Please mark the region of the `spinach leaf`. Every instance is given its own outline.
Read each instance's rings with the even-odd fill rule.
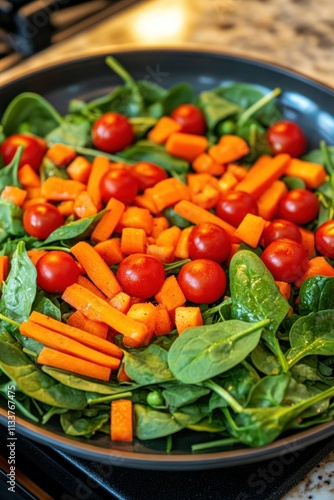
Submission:
[[[0,198],[0,243],[4,242],[8,238],[13,236],[18,237],[24,236],[26,234],[23,226],[22,219],[23,212],[22,209],[9,200],[4,198]]]
[[[63,119],[51,104],[40,95],[32,92],[24,92],[15,97],[8,106],[5,111],[2,118],[2,122],[4,133],[8,136],[18,132],[22,123],[26,123],[30,125],[30,131],[39,136],[44,137],[52,130],[63,122]]]
[[[271,375],[264,377],[254,386],[249,399],[247,406],[250,407],[264,408],[265,407],[273,407],[281,405],[285,395],[286,391],[291,379],[290,375],[283,373],[276,375]]]
[[[131,352],[124,352],[124,364],[125,370],[128,376],[137,383],[142,385],[159,383],[175,379],[174,378],[170,370],[167,362],[168,352],[155,344],[151,344],[142,349],[131,350]]]
[[[151,407],[140,404],[134,404],[133,408],[134,410],[135,423],[134,430],[136,437],[142,440],[148,440],[171,435],[185,427],[175,419],[170,413],[152,409]]]
[[[45,293],[42,291],[37,291],[32,307],[33,310],[41,313],[58,320],[61,321],[61,313],[59,304],[57,300],[51,296],[50,298],[45,296]]]
[[[66,121],[63,124],[49,132],[46,137],[49,146],[58,143],[66,144],[75,147],[83,147],[90,143],[90,133],[91,125],[89,121],[82,121],[81,122],[73,123]]]
[[[197,402],[197,403],[185,406],[176,409],[171,412],[177,422],[186,427],[190,425],[193,425],[203,420],[203,418],[207,417],[209,413],[208,407],[206,403],[201,403]]]
[[[307,161],[316,163],[324,165],[324,160],[323,153],[321,149],[317,149],[309,152],[305,155],[304,155],[302,159]],[[334,165],[334,146],[327,146],[327,150],[331,161]]]
[[[176,107],[180,105],[185,103],[189,103],[194,104],[196,100],[196,96],[193,88],[190,84],[185,82],[181,82],[176,84],[168,90],[162,100],[162,107],[164,115],[170,115]]]
[[[19,411],[25,417],[34,422],[38,422],[39,420],[33,412],[31,411],[30,398],[24,394],[19,392],[18,388],[13,380],[10,380],[0,385],[0,394],[3,395],[10,403],[9,394],[15,394],[15,409]]]
[[[190,328],[175,340],[168,353],[168,360],[169,366],[172,372],[177,379],[184,383],[195,384],[216,376],[228,370],[245,359],[248,355],[255,347],[259,341],[263,330],[269,323],[269,320],[265,320],[252,324],[237,320],[229,320],[218,324],[206,325],[194,328]]]
[[[69,179],[69,177],[65,168],[61,167],[59,167],[46,157],[43,158],[42,164],[40,168],[40,175],[41,183],[44,183],[47,178],[52,177],[57,177],[65,179]]]
[[[108,421],[110,417],[109,412],[103,411],[97,415],[91,418],[83,416],[81,411],[72,411],[74,410],[61,414],[60,418],[60,422],[63,430],[67,435],[74,436],[83,436],[89,438],[93,436],[96,432],[100,430],[103,425]]]
[[[23,146],[20,146],[17,150],[13,158],[9,164],[0,170],[0,192],[7,186],[11,186],[22,187],[18,179],[18,169],[23,149]]]
[[[205,91],[200,94],[198,100],[198,106],[200,107],[204,114],[209,130],[213,131],[218,123],[227,118],[233,116],[242,111],[242,109],[239,104],[230,101],[226,99],[219,95],[217,91],[213,90],[214,91]]]
[[[281,368],[280,364],[277,358],[269,349],[264,341],[260,341],[256,348],[252,351],[251,356],[251,360],[254,365],[258,371],[263,373],[267,375],[276,375],[280,372]]]
[[[162,395],[168,407],[179,408],[184,406],[189,405],[195,402],[200,398],[208,394],[209,394],[210,390],[206,388],[193,385],[183,384],[175,382],[166,385],[162,392]]]
[[[300,298],[299,311],[302,314],[307,314],[310,312],[315,312],[328,309],[334,309],[334,277],[316,276],[307,279],[302,283],[299,294]]]
[[[315,385],[309,385],[302,383],[298,382],[292,378],[291,379],[287,387],[282,404],[284,406],[289,406],[297,404],[315,395],[321,394],[322,390]],[[309,418],[313,416],[316,416],[324,412],[328,409],[329,403],[329,399],[323,399],[318,401],[301,414],[301,418]]]
[[[313,355],[323,355],[325,356],[334,355],[334,309],[330,309],[311,313],[298,319],[293,325],[290,332],[290,341],[291,347],[285,356],[290,367],[297,363],[301,359],[306,356]]]

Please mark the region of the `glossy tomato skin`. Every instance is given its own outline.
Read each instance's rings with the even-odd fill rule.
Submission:
[[[317,217],[319,210],[319,202],[317,196],[312,191],[305,189],[294,189],[285,194],[280,201],[278,209],[278,214],[280,218],[290,221],[298,225],[303,225],[309,223]]]
[[[155,257],[146,254],[136,253],[124,258],[117,269],[116,277],[124,291],[131,296],[143,299],[147,299],[154,296],[159,291],[163,284],[165,277],[165,270],[162,262]]]
[[[56,229],[64,224],[64,219],[57,207],[49,203],[45,202],[29,206],[24,212],[23,217],[23,225],[26,232],[31,236],[41,239],[45,239]]]
[[[5,139],[5,140],[0,147],[0,151],[2,155],[4,164],[7,165],[11,162],[19,146],[23,146],[24,147],[19,164],[19,168],[25,164],[29,164],[35,171],[38,171],[44,156],[47,150],[47,143],[44,139],[32,134],[14,134]]]
[[[181,125],[181,132],[186,133],[198,135],[204,135],[206,131],[206,125],[205,118],[201,110],[196,106],[192,104],[183,104],[175,108],[171,115],[174,120]]]
[[[113,112],[109,112],[104,114],[93,123],[91,133],[93,145],[98,149],[105,152],[112,153],[118,152],[131,145],[134,139],[134,134],[132,126],[129,120],[123,115]]]
[[[66,288],[76,282],[80,273],[79,267],[74,259],[69,253],[61,251],[49,251],[38,260],[36,265],[37,277],[37,284],[45,291],[49,293],[60,294],[64,292]]]
[[[287,283],[292,283],[299,279],[306,272],[308,261],[308,257],[305,248],[299,243],[292,240],[284,239],[276,240],[269,244],[264,250],[261,256],[262,260],[273,276],[275,280],[289,282]]]
[[[299,125],[294,122],[287,120],[282,120],[270,126],[267,133],[267,139],[273,155],[284,153],[288,154],[294,157],[299,157],[305,152],[307,143],[305,135]]]
[[[316,248],[321,255],[330,259],[334,259],[334,221],[333,219],[323,223],[315,232],[315,244]]]
[[[154,186],[159,182],[168,178],[166,171],[161,167],[153,163],[143,161],[137,163],[131,168],[131,172],[133,176],[137,179],[138,183],[138,187],[140,191],[144,191],[145,189],[150,188]]]
[[[219,199],[216,206],[216,215],[222,219],[235,227],[239,225],[247,213],[258,215],[258,207],[257,202],[253,196],[248,193],[241,191],[231,191],[222,195]]]
[[[201,223],[193,228],[190,234],[188,242],[189,256],[192,260],[205,258],[219,263],[223,263],[226,260],[230,253],[231,247],[231,242],[230,237],[224,229],[212,223]]]
[[[300,243],[302,242],[302,236],[299,227],[295,224],[293,222],[282,219],[277,219],[271,222],[270,222],[268,226],[264,229],[263,234],[264,245],[267,246],[272,242],[279,239],[290,239]]]
[[[105,174],[102,178],[100,182],[100,188],[102,199],[106,204],[113,197],[126,204],[131,204],[138,193],[138,180],[132,174],[130,170],[124,169],[117,169],[115,170],[111,170]]]
[[[197,259],[185,264],[181,269],[177,278],[178,283],[183,293],[188,301],[198,304],[209,304],[218,300],[223,294],[226,288],[226,276],[224,271],[218,263],[208,259]]]

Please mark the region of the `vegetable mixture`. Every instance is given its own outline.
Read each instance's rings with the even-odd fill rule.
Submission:
[[[62,116],[42,96],[28,91],[17,96],[5,110],[0,131],[0,288],[0,394],[6,398],[14,385],[16,407],[27,420],[44,423],[58,419],[65,434],[89,438],[99,432],[108,434],[113,442],[166,438],[166,451],[173,450],[172,434],[192,430],[192,451],[236,445],[256,447],[268,444],[285,432],[294,432],[334,419],[334,146],[321,142],[318,149],[307,153],[307,140],[300,125],[283,118],[279,104],[280,88],[265,94],[259,87],[238,82],[196,94],[187,82],[166,89],[146,81],[136,81],[111,56],[105,61],[124,81],[109,94],[89,102],[71,100],[67,116]]]

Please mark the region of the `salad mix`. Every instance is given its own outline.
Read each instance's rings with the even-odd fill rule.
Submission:
[[[124,81],[109,93],[89,102],[72,100],[64,117],[40,95],[27,91],[12,99],[2,117],[0,133],[0,321],[0,394],[6,398],[12,385],[16,388],[16,407],[26,419],[44,424],[57,419],[66,435],[89,438],[96,433],[107,433],[113,442],[166,438],[168,452],[173,449],[172,436],[187,429],[192,431],[192,451],[236,445],[258,447],[272,442],[285,432],[296,432],[334,419],[334,146],[321,142],[318,149],[307,153],[307,139],[300,125],[283,118],[279,103],[280,88],[265,94],[259,87],[243,83],[230,84],[196,94],[189,83],[179,83],[168,89],[146,81],[135,81],[113,57],[105,61]]]

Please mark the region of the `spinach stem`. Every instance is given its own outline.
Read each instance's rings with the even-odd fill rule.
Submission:
[[[252,105],[241,114],[238,120],[237,124],[239,127],[245,124],[246,121],[254,114],[260,109],[266,105],[269,102],[275,98],[281,93],[281,89],[279,88],[275,88]]]
[[[327,171],[330,175],[333,174],[334,174],[334,166],[331,159],[326,142],[323,140],[321,140],[320,143],[320,148],[324,161],[324,165]]]
[[[244,409],[232,395],[227,391],[215,382],[213,380],[209,379],[201,384],[199,384],[212,390],[222,397],[236,413],[241,413]]]
[[[115,58],[111,56],[107,56],[105,60],[106,63],[109,67],[111,69],[126,83],[131,87],[136,87],[137,85],[135,81],[131,75],[126,70],[123,66],[121,66]]]
[[[14,327],[19,328],[20,326],[20,324],[10,318],[9,318],[4,315],[0,313],[0,320],[5,321],[13,325]]]
[[[75,149],[77,153],[93,157],[99,156],[103,156],[107,158],[112,161],[117,162],[125,163],[131,165],[132,165],[136,162],[130,161],[120,156],[119,156],[103,152],[103,151],[93,149],[79,146],[72,146],[74,150]]]
[[[202,315],[203,321],[209,318],[215,314],[215,313],[219,313],[222,306],[232,304],[232,299],[229,297],[222,302],[215,306],[210,308],[205,311],[203,311]]]
[[[201,443],[196,444],[191,447],[192,452],[201,451],[207,449],[216,448],[214,447],[228,446],[239,443],[241,441],[236,438],[224,438],[226,439],[222,439],[209,442]]]
[[[119,399],[125,398],[129,398],[132,396],[132,392],[128,391],[127,392],[115,394],[97,398],[87,399],[87,403],[90,405],[99,404],[99,403],[108,402]]]

